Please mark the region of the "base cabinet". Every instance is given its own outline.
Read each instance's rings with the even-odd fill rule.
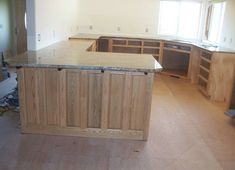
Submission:
[[[100,137],[123,138],[141,140],[147,140],[148,134],[150,114],[153,79],[153,73],[146,74],[138,72],[127,72],[103,71],[63,69],[45,68],[22,68],[18,70],[20,104],[20,108],[22,128],[22,132],[27,133],[37,133],[59,135],[70,135],[92,137]]]

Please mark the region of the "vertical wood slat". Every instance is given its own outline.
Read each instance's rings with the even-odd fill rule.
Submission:
[[[154,78],[154,73],[149,73],[146,82],[147,84],[146,93],[145,97],[146,96],[145,110],[144,123],[143,132],[144,132],[143,136],[143,140],[147,140],[149,135],[150,118],[151,114],[152,97],[153,84]]]
[[[68,126],[75,127],[79,127],[81,126],[81,122],[80,101],[80,83],[81,85],[80,78],[80,70],[68,70],[67,73],[67,95],[67,120]]]
[[[131,103],[132,87],[132,78],[131,73],[126,73],[125,78],[125,86],[124,91],[123,108],[123,112],[122,129],[124,130],[128,130],[130,126],[130,119],[131,107]]]
[[[46,105],[47,121],[48,125],[56,126],[60,124],[59,105],[59,96],[60,98],[59,91],[59,79],[58,70],[56,69],[45,69],[45,75],[46,93]]]
[[[102,95],[103,77],[103,73],[95,71],[90,71],[88,75],[89,75],[88,78],[89,83],[88,86],[88,127],[91,128],[101,128],[101,113],[102,99]]]
[[[27,123],[30,124],[36,124],[40,121],[36,118],[38,118],[38,108],[37,110],[38,105],[38,101],[37,90],[36,91],[37,85],[36,86],[37,78],[37,69],[31,68],[26,68],[24,72],[25,84],[25,97],[26,103],[31,103],[26,105],[26,109]]]
[[[67,125],[67,114],[66,116],[67,112],[67,86],[66,81],[67,83],[66,78],[67,80],[66,70],[61,70],[63,71],[59,71],[59,92],[58,90],[59,96],[59,110],[60,122],[60,126],[62,127],[66,127]]]
[[[102,103],[101,120],[101,129],[108,129],[108,122],[109,106],[109,101],[110,85],[110,72],[105,72],[103,75],[103,80],[102,97]]]
[[[38,100],[37,105],[38,103],[37,111],[39,116],[40,124],[41,125],[47,125],[47,121],[46,106],[46,96],[45,92],[46,94],[45,79],[45,69],[37,69],[37,80],[36,78],[37,84],[36,82],[37,86],[37,90],[36,88],[37,92]]]
[[[21,68],[17,70],[18,81],[19,97],[20,110],[20,114],[21,126],[23,127],[27,126],[26,108],[25,92],[25,81],[24,70],[25,69]]]
[[[82,83],[81,82],[80,90],[81,94],[80,92],[81,97],[80,100],[80,104],[81,108],[80,106],[81,120],[81,128],[84,129],[88,127],[88,71],[83,71],[82,69],[81,74],[81,75],[80,79]]]

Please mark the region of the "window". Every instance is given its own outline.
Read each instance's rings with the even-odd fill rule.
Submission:
[[[200,26],[201,13],[202,3],[200,0],[161,0],[160,3],[160,10],[159,23],[158,34],[161,35],[167,35],[179,37],[187,39],[198,39],[199,30]]]
[[[226,4],[225,2],[218,2],[210,5],[208,9],[208,14],[206,30],[206,37],[210,42],[217,43],[219,42],[222,29],[223,22],[225,10]]]

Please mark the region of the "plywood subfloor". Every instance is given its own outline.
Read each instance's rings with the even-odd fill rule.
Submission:
[[[123,140],[101,139],[94,139],[74,137],[31,135],[21,135],[18,128],[19,117],[13,113],[8,113],[4,117],[0,117],[0,170],[9,170],[13,169],[22,170],[89,170],[173,170],[235,170],[235,122],[230,119],[223,114],[225,108],[224,104],[214,103],[209,101],[202,95],[198,91],[194,86],[185,81],[165,76],[159,76],[155,82],[153,95],[152,110],[149,142]]]

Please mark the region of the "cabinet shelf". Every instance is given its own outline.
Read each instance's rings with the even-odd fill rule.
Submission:
[[[200,68],[205,71],[209,73],[210,71],[210,70],[201,65],[200,64]]]
[[[208,79],[207,79],[201,75],[198,75],[200,79],[207,83],[208,83]]]
[[[201,55],[201,59],[211,64],[211,60],[208,59],[202,56]]]
[[[189,54],[192,52],[190,51],[186,51],[178,49],[172,48],[164,47],[164,50],[172,51],[184,53]]]

